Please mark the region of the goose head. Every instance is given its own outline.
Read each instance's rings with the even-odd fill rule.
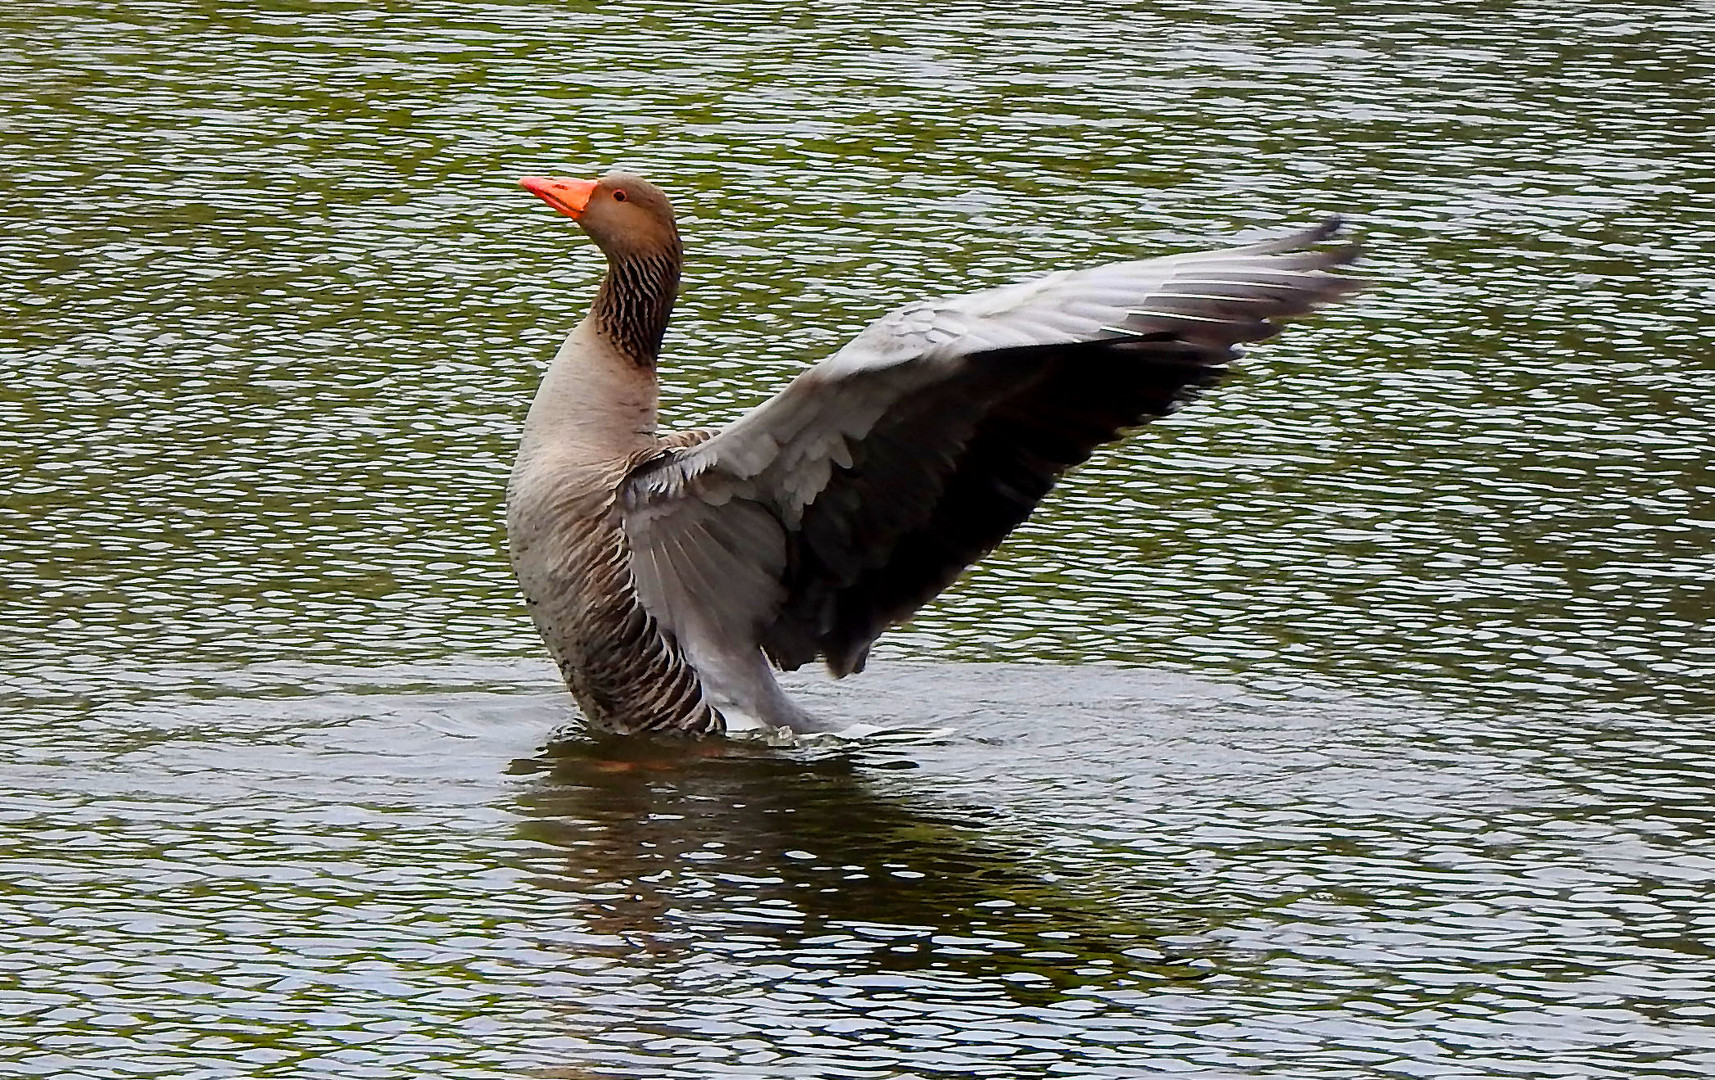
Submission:
[[[611,260],[650,255],[662,251],[677,252],[679,241],[673,209],[664,192],[636,174],[614,171],[592,180],[534,176],[522,177],[520,185],[561,213],[573,218]]]

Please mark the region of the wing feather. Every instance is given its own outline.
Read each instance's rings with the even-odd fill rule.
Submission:
[[[1339,220],[1246,247],[1068,271],[979,293],[906,305],[875,321],[832,357],[799,375],[784,390],[712,437],[681,440],[632,470],[621,500],[640,598],[668,630],[761,647],[777,665],[792,669],[820,656],[837,675],[860,669],[876,635],[912,614],[1023,521],[1066,471],[1132,426],[1166,414],[1223,376],[1239,345],[1271,337],[1286,319],[1355,290],[1358,281],[1332,273],[1355,259],[1357,247],[1316,248],[1339,231]]]

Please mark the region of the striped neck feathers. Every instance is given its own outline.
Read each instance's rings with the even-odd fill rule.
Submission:
[[[681,266],[681,252],[676,240],[671,246],[640,254],[625,254],[611,257],[608,271],[598,290],[591,313],[597,328],[619,351],[638,366],[653,368],[659,355],[665,330],[676,298]]]

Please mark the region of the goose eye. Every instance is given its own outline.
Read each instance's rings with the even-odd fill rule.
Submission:
[[[612,196],[616,201],[623,202],[627,200],[627,195],[624,189],[616,189],[612,192]]]

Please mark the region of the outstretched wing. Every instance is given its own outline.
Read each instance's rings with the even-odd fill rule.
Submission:
[[[800,375],[780,393],[699,445],[668,449],[629,476],[622,503],[640,597],[669,630],[735,647],[762,647],[776,664],[790,670],[820,655],[837,676],[860,669],[871,644],[884,629],[907,618],[1021,523],[1065,472],[1128,428],[1173,411],[1200,388],[1218,381],[1240,344],[1274,335],[1279,321],[1354,290],[1358,282],[1329,272],[1354,260],[1356,247],[1315,248],[1338,232],[1338,218],[1275,242],[1056,273],[1026,283],[903,307],[874,322],[834,356]]]

